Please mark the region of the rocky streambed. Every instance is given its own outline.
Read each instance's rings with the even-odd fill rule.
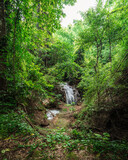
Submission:
[[[54,109],[51,109],[47,110],[47,114],[46,112],[47,118],[48,120],[52,120],[56,115],[60,113],[60,110]]]

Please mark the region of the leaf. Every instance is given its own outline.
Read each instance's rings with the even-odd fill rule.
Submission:
[[[34,134],[35,133],[30,134],[33,136]]]
[[[3,140],[8,140],[12,138],[10,137],[9,137]]]
[[[99,156],[100,158],[100,153],[96,154],[97,159]]]
[[[10,151],[10,149],[8,148],[5,149],[0,152],[4,154],[6,152]]]

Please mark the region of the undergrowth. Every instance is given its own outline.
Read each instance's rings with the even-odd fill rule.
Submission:
[[[3,138],[5,138],[9,136],[13,133],[14,134],[22,134],[24,135],[33,133],[33,128],[25,121],[25,117],[26,115],[23,111],[19,111],[15,112],[16,111],[10,111],[10,112],[3,114],[0,115],[0,136]]]
[[[55,154],[56,148],[58,145],[62,147],[63,152],[68,153],[73,153],[71,152],[76,151],[78,152],[82,150],[87,150],[88,153],[90,153],[94,154],[97,159],[102,160],[127,160],[128,156],[128,144],[126,141],[112,140],[109,134],[108,133],[98,134],[100,133],[95,133],[90,130],[86,130],[83,124],[78,119],[76,124],[76,128],[70,131],[64,128],[56,129],[57,130],[52,129],[51,132],[44,135],[37,134],[35,130],[29,126],[29,125],[25,120],[26,114],[22,111],[16,111],[18,112],[11,111],[10,113],[2,114],[0,117],[0,133],[2,138],[5,138],[10,136],[11,134],[16,135],[22,135],[25,139],[22,144],[18,143],[17,147],[21,149],[25,148],[29,150],[27,156],[28,159],[33,156],[42,157],[42,160],[45,159],[55,158]],[[6,148],[1,151],[1,152],[3,156],[4,158],[6,153],[7,148]],[[81,125],[81,130],[77,130],[77,125]],[[33,143],[29,143],[29,139],[34,139]],[[28,134],[29,135],[28,140],[25,138]],[[34,154],[36,153],[37,155]]]
[[[88,151],[93,153],[97,155],[95,156],[100,159],[104,159],[103,158],[107,160],[109,159],[110,160],[127,160],[128,156],[128,143],[126,141],[112,140],[111,139],[110,135],[107,133],[103,133],[103,135],[96,133],[95,133],[91,131],[87,132],[84,130],[83,132],[76,130],[78,129],[73,129],[71,135],[72,139],[74,139],[73,143],[75,144],[77,141],[79,147],[76,149],[85,149],[86,146]]]

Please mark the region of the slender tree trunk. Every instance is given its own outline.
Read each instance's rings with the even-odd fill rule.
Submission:
[[[108,36],[109,48],[109,62],[113,61],[111,59],[111,33],[110,24],[110,20],[108,16]]]
[[[95,69],[96,68],[95,70],[96,72],[96,76],[97,90],[97,101],[98,103],[97,104],[99,108],[100,99],[99,86],[99,46],[97,41],[97,52],[96,65]]]
[[[15,73],[16,73],[15,69],[16,55],[15,45],[16,43],[16,37],[17,23],[19,15],[19,9],[17,9],[17,11],[14,24],[14,29],[13,42],[13,84],[15,89]]]
[[[45,56],[45,60],[44,58],[45,66],[45,67],[49,66],[47,64],[48,59],[47,56],[48,53],[46,51]]]
[[[109,36],[109,62],[113,61],[111,59],[111,38]]]
[[[97,39],[96,38],[97,47],[97,51],[96,64],[94,68],[96,73],[96,77],[97,89],[97,104],[99,108],[100,104],[100,87],[99,84],[100,86],[99,81],[99,57],[101,56],[102,48],[102,39],[100,39],[100,43],[99,44]]]
[[[5,14],[5,9],[4,0],[0,0],[0,91],[5,90],[6,86],[5,70],[6,68],[5,61],[6,63],[6,29]]]
[[[16,53],[15,49],[16,35],[16,18],[15,21],[14,31],[13,40],[13,84],[15,88],[15,65]]]
[[[5,20],[5,11],[4,0],[0,0],[0,39],[2,39],[6,34]]]
[[[40,13],[40,0],[38,0],[37,13],[37,14],[41,14]],[[38,30],[39,28],[40,30],[39,23],[39,22],[38,21],[36,26]],[[41,17],[38,15],[38,19]]]

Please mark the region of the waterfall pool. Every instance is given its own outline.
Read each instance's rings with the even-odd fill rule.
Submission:
[[[52,120],[56,115],[60,113],[60,110],[54,109],[49,110],[51,109],[49,109],[46,114],[47,115],[47,119],[50,120]]]

